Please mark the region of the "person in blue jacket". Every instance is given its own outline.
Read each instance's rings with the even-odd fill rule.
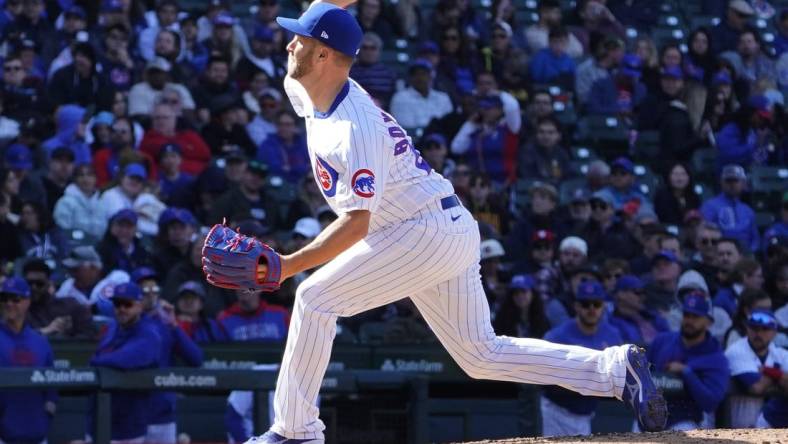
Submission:
[[[534,83],[557,83],[563,85],[574,85],[574,79],[576,67],[573,60],[566,51],[568,43],[568,31],[562,27],[557,27],[550,30],[549,34],[548,47],[542,49],[537,52],[532,59],[530,65],[530,70],[531,78]]]
[[[646,297],[645,292],[645,282],[633,275],[623,275],[617,280],[614,291],[614,311],[608,322],[617,328],[624,342],[648,347],[659,334],[670,330],[669,324],[657,310],[647,308],[645,304]]]
[[[735,113],[731,121],[725,125],[714,135],[716,142],[718,167],[730,164],[737,164],[747,168],[752,164],[761,165],[766,163],[769,155],[766,145],[758,133],[768,128],[774,118],[772,107],[768,99],[762,95],[756,95],[750,97],[746,103]]]
[[[106,367],[119,370],[134,370],[160,367],[161,349],[162,341],[155,322],[143,313],[143,293],[139,286],[132,281],[114,286],[111,299],[115,314],[115,320],[111,322],[90,363],[93,367]],[[142,391],[121,391],[112,393],[111,406],[111,440],[126,443],[144,443],[146,437],[151,405],[151,393]],[[89,425],[88,430],[93,431],[92,420],[95,412],[90,412],[88,416]]]
[[[744,190],[747,177],[744,169],[740,165],[730,164],[723,168],[721,176],[721,185],[722,191],[719,195],[704,202],[700,210],[704,220],[717,224],[721,229],[723,236],[737,239],[743,246],[754,252],[759,250],[760,244],[760,236],[755,219],[755,214],[751,207],[742,202],[740,198]]]
[[[10,277],[4,281],[0,290],[0,367],[53,367],[53,353],[46,338],[28,325],[25,320],[31,301],[30,289],[25,280],[18,277]],[[24,390],[1,390],[0,395],[0,443],[38,443],[45,442],[49,429],[51,417],[55,414],[57,395],[55,390],[40,391]]]
[[[683,380],[684,390],[666,394],[669,413],[667,427],[673,430],[689,430],[714,426],[707,418],[713,418],[713,414],[726,395],[730,379],[730,373],[726,357],[719,343],[709,332],[709,328],[713,321],[713,308],[710,298],[702,291],[695,291],[684,296],[682,307],[683,313],[680,332],[666,332],[656,338],[646,353],[657,371],[668,373]]]
[[[159,298],[161,289],[158,282],[158,276],[152,268],[146,267],[141,267],[133,271],[131,278],[140,288],[143,295],[142,299],[143,315],[148,317],[152,322],[161,340],[159,363],[161,367],[168,367],[172,365],[176,356],[186,365],[196,367],[201,366],[203,361],[203,352],[195,343],[180,327],[175,318],[173,305]],[[175,444],[177,440],[176,411],[176,402],[177,394],[173,392],[157,391],[152,393],[147,430],[146,442],[161,444]]]
[[[552,342],[582,346],[599,350],[624,343],[617,329],[604,320],[607,295],[601,284],[593,280],[581,283],[576,292],[574,306],[577,316],[564,322],[546,333],[544,339]],[[542,436],[589,435],[591,432],[591,423],[597,402],[593,397],[586,397],[556,386],[548,386],[544,390],[541,400],[541,407],[543,427]]]

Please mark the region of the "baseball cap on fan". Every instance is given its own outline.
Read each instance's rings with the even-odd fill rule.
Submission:
[[[358,52],[362,37],[362,31],[355,18],[347,11],[334,5],[323,2],[314,3],[297,19],[277,17],[276,21],[281,26],[289,31],[302,36],[313,38],[330,47],[350,57],[355,57]]]

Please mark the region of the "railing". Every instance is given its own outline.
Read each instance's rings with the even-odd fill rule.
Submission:
[[[109,442],[111,434],[111,402],[110,391],[171,391],[202,394],[221,394],[236,390],[253,391],[253,421],[255,433],[261,434],[265,431],[268,415],[268,391],[273,390],[276,384],[276,372],[252,370],[216,370],[172,367],[174,368],[128,371],[120,371],[103,368],[0,368],[0,389],[24,389],[35,390],[56,389],[64,392],[96,395],[96,407],[95,430],[91,431],[95,443]],[[324,393],[354,393],[365,389],[386,390],[409,389],[408,428],[408,443],[427,443],[427,380],[424,376],[366,370],[355,370],[327,374],[323,381],[321,389]]]

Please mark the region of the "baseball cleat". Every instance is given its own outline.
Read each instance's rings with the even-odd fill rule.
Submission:
[[[622,400],[633,409],[642,430],[652,432],[664,430],[667,420],[667,409],[666,402],[661,393],[656,388],[649,369],[649,363],[645,355],[645,349],[631,345],[627,352],[626,366],[627,370],[626,377],[626,384],[622,396]]]
[[[263,435],[256,437],[252,437],[243,444],[324,444],[323,440],[313,439],[300,439],[286,438],[270,430]]]

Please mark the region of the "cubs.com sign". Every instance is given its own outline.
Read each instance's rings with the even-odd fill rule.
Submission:
[[[92,371],[81,371],[72,369],[70,370],[35,370],[30,377],[30,382],[34,384],[63,383],[92,383],[97,381],[96,373]]]

